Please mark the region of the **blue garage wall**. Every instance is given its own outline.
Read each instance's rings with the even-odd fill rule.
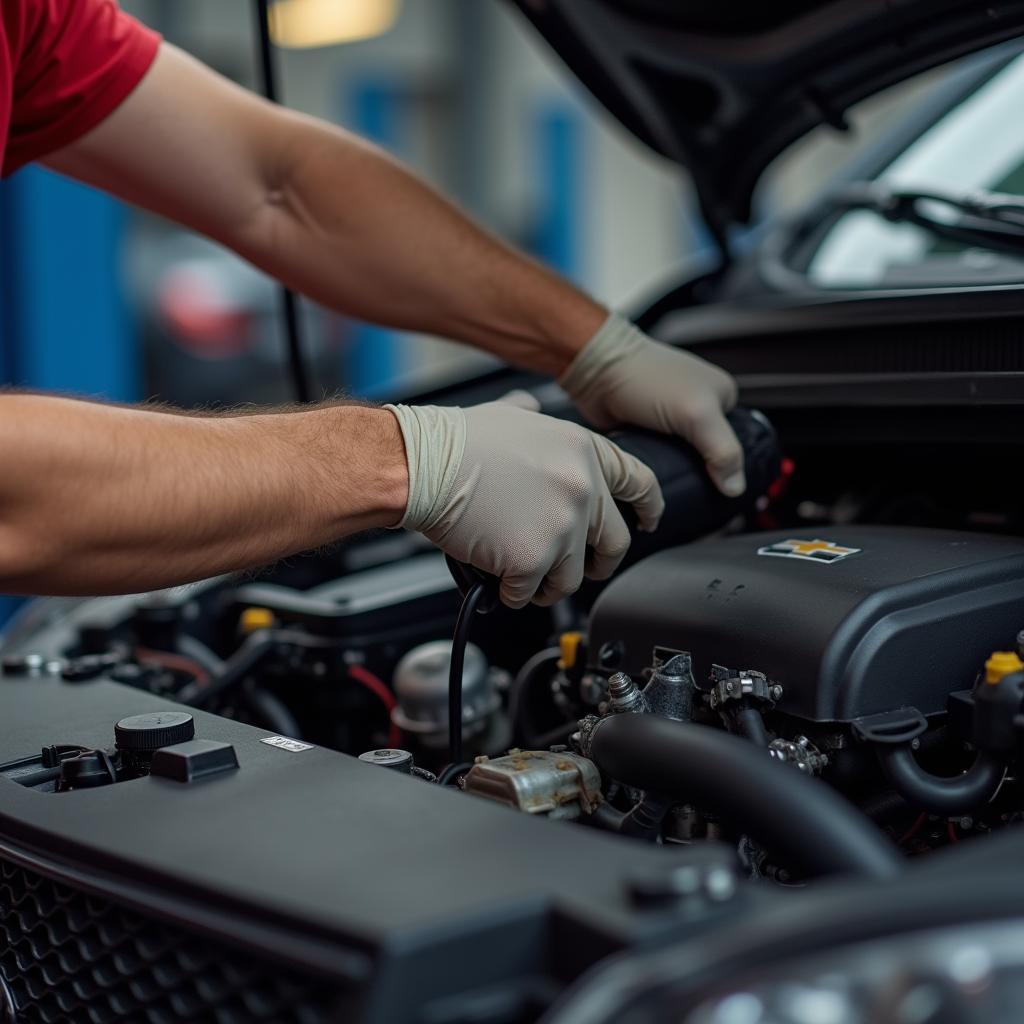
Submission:
[[[564,103],[542,104],[537,113],[534,129],[536,140],[537,178],[541,185],[542,198],[532,250],[535,256],[566,277],[581,283],[586,276],[585,255],[587,246],[585,213],[587,172],[584,151],[586,129],[577,108]]]
[[[121,287],[120,248],[127,212],[117,201],[40,169],[28,168],[0,185],[0,380],[4,385],[125,400],[138,399],[141,388],[141,362],[135,330]],[[15,599],[0,597],[0,623],[18,605]]]
[[[344,105],[348,114],[345,120],[355,132],[397,155],[401,155],[404,132],[403,117],[408,100],[400,81],[386,76],[369,76],[355,81]],[[369,324],[360,323],[353,326],[350,346],[346,351],[342,377],[355,393],[369,397],[377,397],[386,392],[391,381],[402,369],[401,346],[395,331]]]
[[[4,312],[3,381],[20,386],[127,400],[138,399],[141,387],[140,358],[135,334],[121,287],[119,257],[126,215],[125,207],[108,197],[43,170],[29,168],[0,186],[0,277],[3,281]]]

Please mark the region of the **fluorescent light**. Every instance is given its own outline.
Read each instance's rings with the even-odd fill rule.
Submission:
[[[400,11],[400,0],[277,0],[270,9],[270,24],[273,41],[279,46],[289,48],[310,48],[344,43],[370,38],[384,33],[392,27]]]

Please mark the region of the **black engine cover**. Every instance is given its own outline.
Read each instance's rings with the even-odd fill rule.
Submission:
[[[681,851],[626,843],[619,837],[551,822],[316,746],[269,743],[267,732],[101,679],[75,683],[42,674],[0,674],[0,1022],[11,998],[18,1022],[124,1022],[135,1024],[336,1024],[476,1020],[481,1008],[516,1007],[519,998],[545,1001],[599,959],[635,944],[669,941],[695,932],[702,915],[654,912],[630,895],[634,878],[660,878],[686,864],[699,873],[730,868],[734,853],[708,843]],[[116,720],[153,711],[192,713],[198,739],[233,746],[238,767],[200,778],[146,776],[67,792],[47,792],[22,785],[24,762],[50,743],[111,746]],[[720,912],[711,900],[702,917]]]
[[[779,710],[813,721],[844,721],[903,706],[914,706],[927,715],[944,711],[948,692],[968,687],[992,650],[1012,647],[1018,630],[1024,626],[1024,541],[1015,538],[911,528],[857,526],[826,528],[821,532],[772,532],[712,540],[663,551],[640,562],[607,587],[593,609],[589,647],[596,668],[621,668],[635,675],[649,664],[656,644],[692,652],[698,681],[706,679],[713,663],[762,671],[785,688]]]

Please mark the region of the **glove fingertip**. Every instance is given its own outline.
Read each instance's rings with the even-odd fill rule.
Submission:
[[[533,412],[539,412],[541,408],[541,404],[538,398],[531,393],[523,389],[514,389],[507,392],[496,400],[502,404]]]
[[[721,478],[716,476],[714,479],[716,484],[723,494],[729,497],[736,498],[743,494],[747,489],[747,485],[744,473],[740,471]]]
[[[652,533],[656,532],[660,525],[663,513],[663,510],[656,515],[648,516],[638,522],[638,528],[641,532],[648,533]]]
[[[521,585],[522,584],[503,581],[500,587],[499,596],[502,603],[511,609],[516,610],[524,608],[534,598],[535,590]]]

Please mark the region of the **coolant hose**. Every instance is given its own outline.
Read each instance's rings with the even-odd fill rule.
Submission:
[[[703,805],[766,847],[791,861],[813,876],[848,874],[879,879],[892,877],[904,868],[899,852],[870,821],[825,784],[771,758],[748,741],[704,726],[672,721],[650,714],[612,714],[596,724],[584,751],[608,775],[624,784]]]
[[[877,749],[882,768],[894,789],[909,803],[929,812],[940,815],[955,815],[967,813],[989,801],[995,794],[1002,782],[1005,766],[989,754],[979,751],[972,766],[965,772],[953,777],[936,776],[924,770],[918,763],[909,744],[891,746],[879,745]]]
[[[748,740],[757,746],[764,748],[770,746],[763,718],[758,708],[746,707],[739,710],[736,715],[736,724],[741,734]]]

